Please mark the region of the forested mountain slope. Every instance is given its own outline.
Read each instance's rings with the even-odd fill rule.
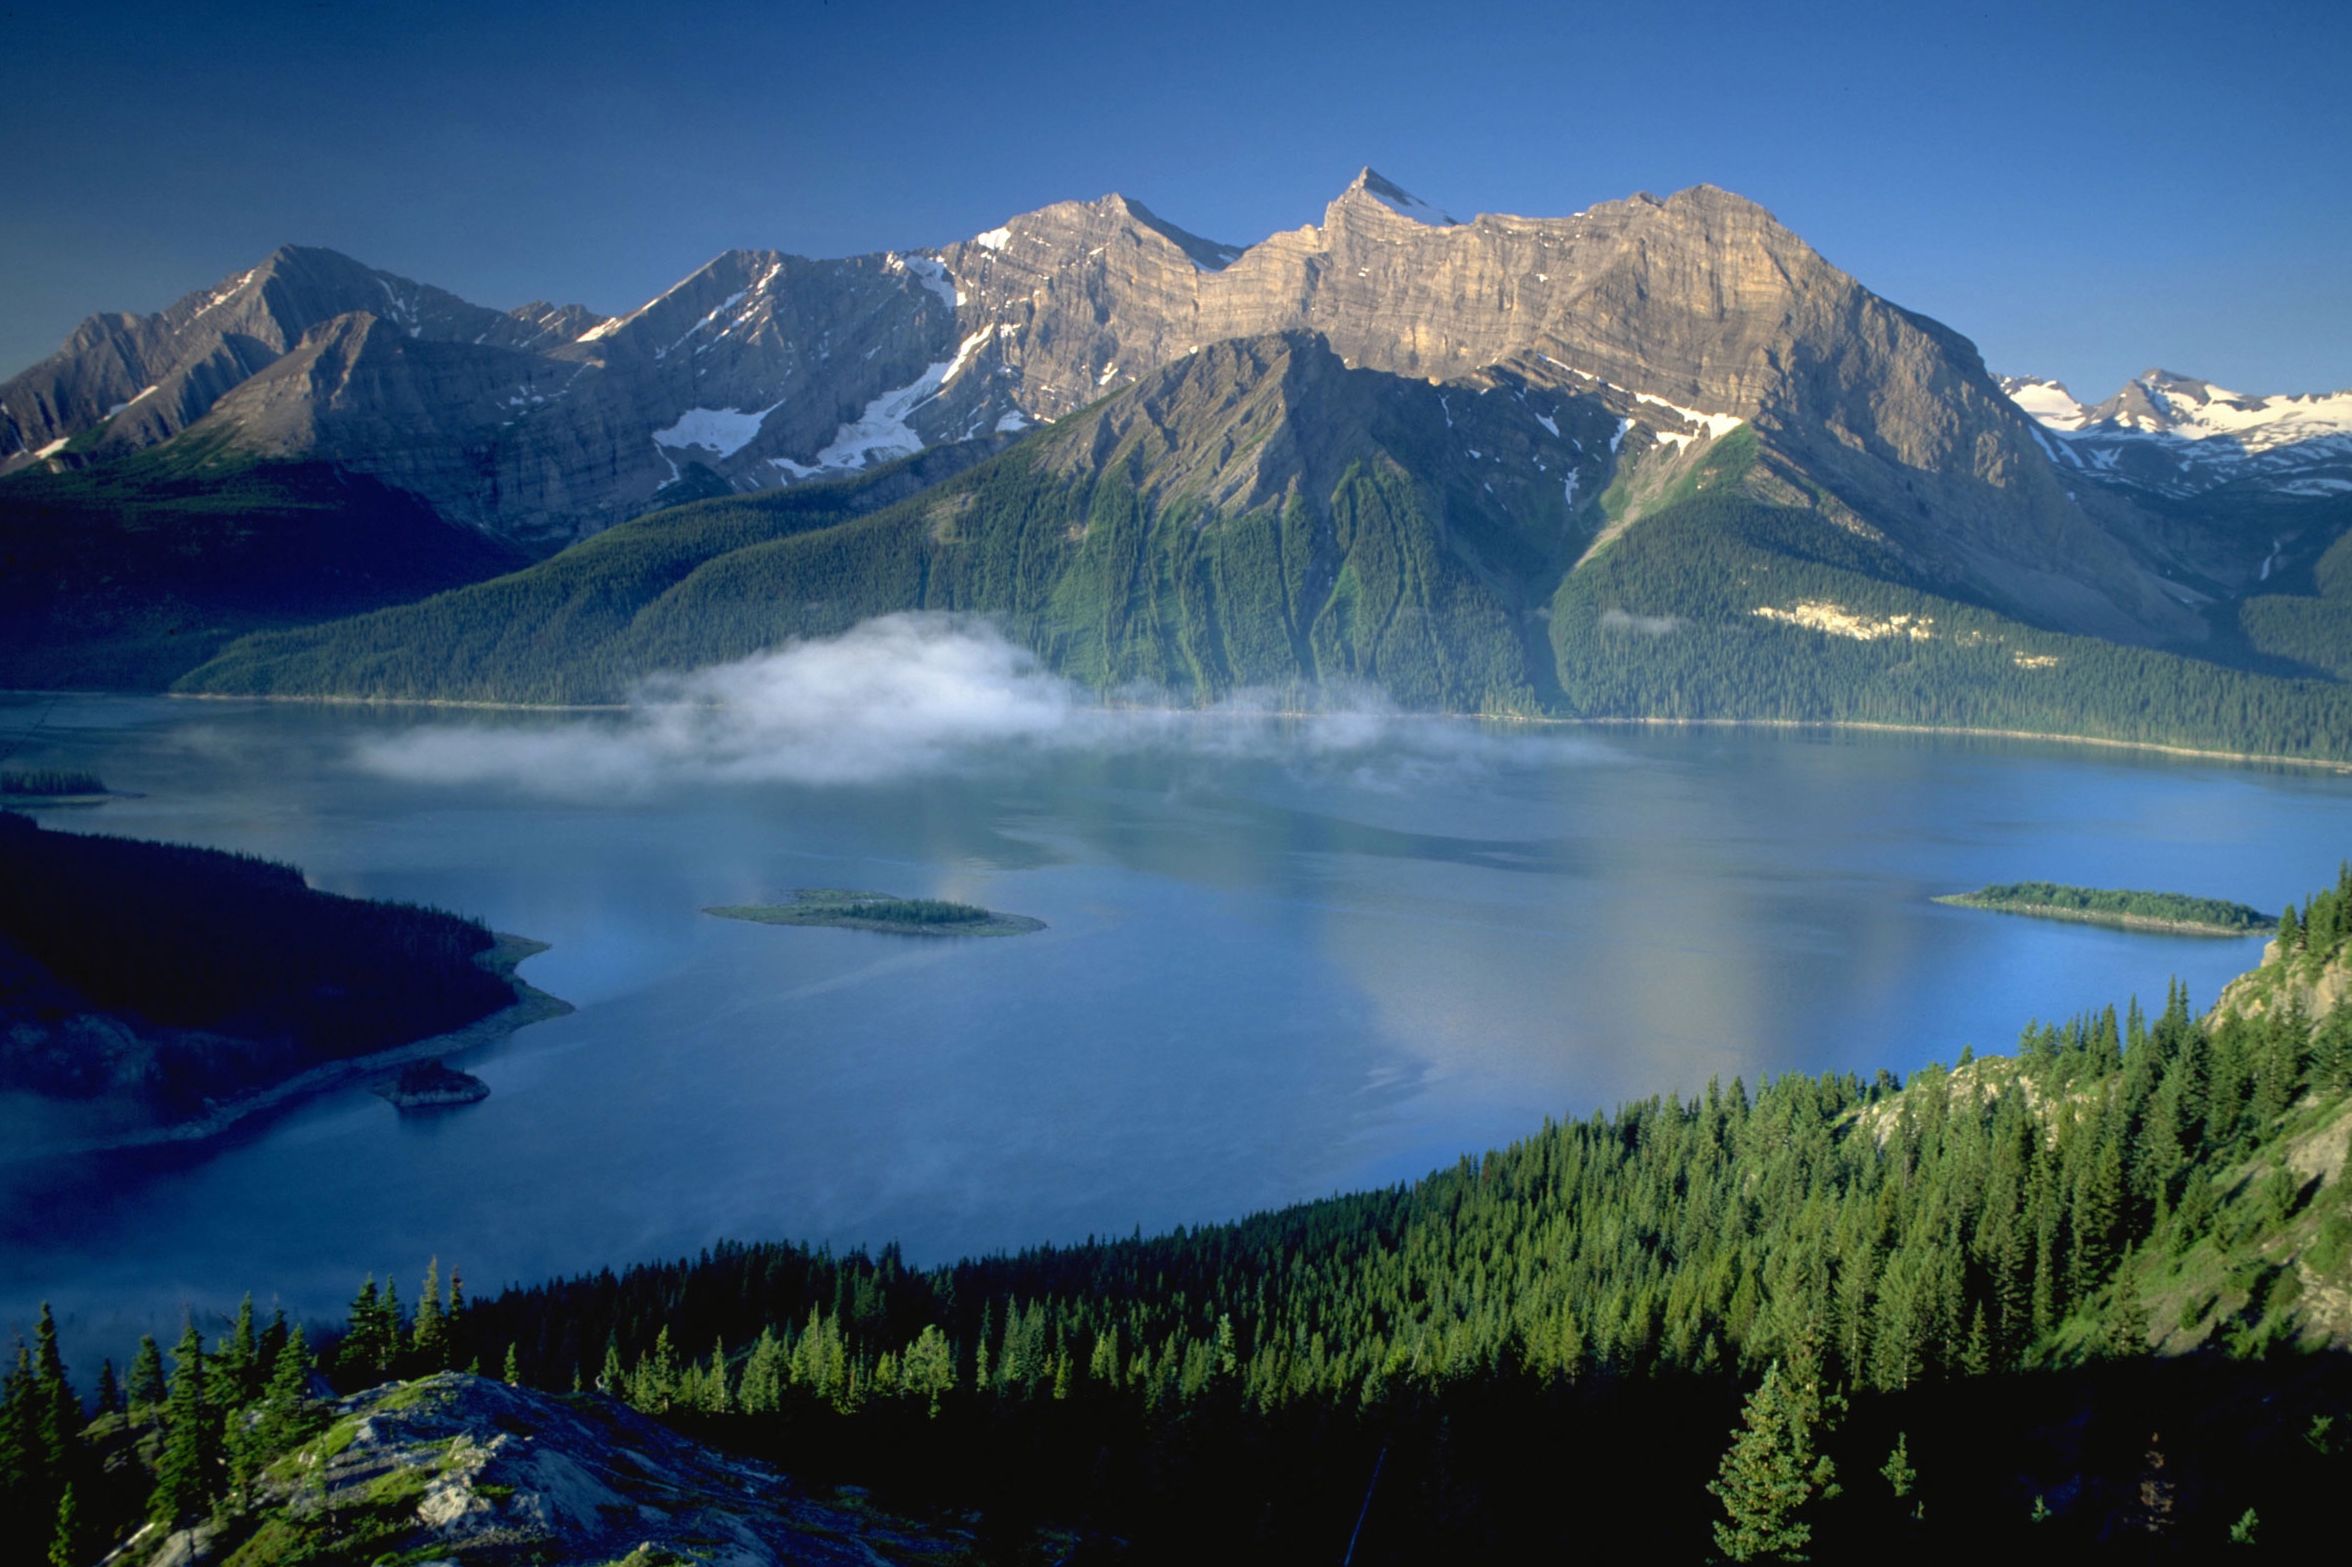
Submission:
[[[611,703],[646,675],[741,658],[795,638],[831,636],[872,615],[912,609],[982,613],[1087,688],[1183,704],[1250,689],[1369,684],[1407,708],[1524,715],[1870,721],[2013,729],[2315,757],[2352,757],[2352,690],[2316,672],[2296,678],[2045,629],[1944,590],[1938,563],[1869,524],[1807,475],[1770,432],[1734,422],[1691,421],[1529,360],[1448,387],[1345,365],[1322,339],[1297,333],[1209,347],[954,477],[866,514],[875,479],[705,502],[640,519],[519,574],[394,611],[242,642],[182,682],[198,692]]]

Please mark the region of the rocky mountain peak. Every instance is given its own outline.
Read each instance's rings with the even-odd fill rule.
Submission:
[[[1360,203],[1375,206],[1395,215],[1433,228],[1461,227],[1462,221],[1410,192],[1367,165],[1363,167],[1331,205],[1335,211],[1346,205]]]

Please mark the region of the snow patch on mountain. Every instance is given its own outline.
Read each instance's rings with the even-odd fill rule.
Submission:
[[[2019,408],[2040,425],[2059,430],[2072,430],[2080,427],[2088,411],[2060,382],[2029,377],[2002,376],[1999,381],[2002,390]]]
[[[889,256],[886,264],[892,271],[904,271],[916,277],[920,283],[952,308],[961,307],[966,301],[966,296],[956,285],[944,265],[933,258],[911,255],[901,256],[894,253]]]
[[[755,438],[765,418],[781,406],[781,402],[755,412],[728,409],[690,408],[670,427],[653,432],[653,439],[659,446],[708,450],[723,458],[732,456]]]
[[[1706,440],[1718,439],[1743,425],[1746,421],[1740,416],[1708,413],[1683,407],[1653,395],[1638,392],[1632,394],[1638,402],[1667,410],[1683,421],[1700,427]],[[1660,445],[1672,446],[1679,452],[1701,437],[1701,432],[1652,431],[1653,436]]]
[[[909,422],[913,415],[940,394],[996,331],[989,326],[964,337],[952,359],[931,364],[915,382],[883,393],[869,402],[858,418],[840,426],[834,440],[813,456],[814,468],[777,461],[776,466],[803,478],[810,472],[855,470],[922,451],[926,443]]]

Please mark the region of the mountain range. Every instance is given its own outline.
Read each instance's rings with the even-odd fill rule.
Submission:
[[[1995,378],[1965,337],[1868,291],[1751,201],[1711,187],[1603,203],[1564,218],[1452,217],[1367,168],[1310,225],[1239,247],[1193,235],[1125,196],[1053,205],[943,248],[829,260],[730,250],[625,315],[537,303],[500,313],[321,250],[289,248],[150,317],[93,316],[56,355],[0,386],[0,585],[24,630],[0,637],[0,680],[382,695],[610,696],[636,675],[907,607],[981,611],[1081,678],[1209,695],[1236,685],[1370,679],[1409,705],[1590,715],[1858,717],[1985,722],[2329,754],[2352,743],[2340,683],[2352,660],[2335,546],[2352,520],[2352,395],[2253,399],[2154,371],[2092,409],[2052,382]],[[331,523],[408,564],[407,576],[320,569],[339,593],[189,594],[187,560],[242,581],[268,574],[300,520],[183,550],[160,515],[121,550],[126,499],[234,492],[270,502],[238,513]],[[371,621],[295,630],[520,565],[524,573]],[[506,608],[542,603],[553,627],[525,639]],[[1776,695],[1742,694],[1731,674],[1743,663]],[[329,479],[359,500],[311,506]]]

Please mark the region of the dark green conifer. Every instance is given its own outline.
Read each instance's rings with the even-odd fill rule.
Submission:
[[[35,1331],[33,1455],[42,1473],[54,1480],[64,1475],[70,1453],[83,1425],[83,1411],[67,1377],[51,1307],[45,1302],[41,1305]]]
[[[142,1335],[131,1369],[125,1392],[129,1408],[133,1411],[155,1408],[163,1403],[166,1391],[160,1350],[152,1335]]]
[[[58,1500],[51,1539],[46,1557],[47,1567],[83,1567],[87,1543],[85,1539],[86,1527],[81,1515],[74,1487],[69,1483],[63,1487]]]
[[[1716,1548],[1729,1562],[1802,1562],[1814,1529],[1805,1512],[1810,1503],[1836,1496],[1835,1464],[1818,1449],[1827,1415],[1816,1372],[1784,1367],[1775,1361],[1743,1407],[1742,1422],[1708,1487],[1726,1514],[1712,1529]]]
[[[318,1427],[317,1410],[310,1396],[310,1379],[315,1366],[304,1333],[298,1324],[289,1329],[285,1342],[273,1363],[258,1422],[262,1449],[273,1456],[302,1442]]]
[[[412,1341],[413,1358],[420,1373],[429,1374],[446,1369],[450,1363],[437,1257],[429,1261],[424,1277],[414,1321]]]
[[[150,1519],[170,1529],[204,1514],[219,1491],[220,1422],[205,1400],[206,1367],[201,1336],[190,1320],[174,1352],[175,1364],[167,1394],[163,1442],[148,1510]]]

